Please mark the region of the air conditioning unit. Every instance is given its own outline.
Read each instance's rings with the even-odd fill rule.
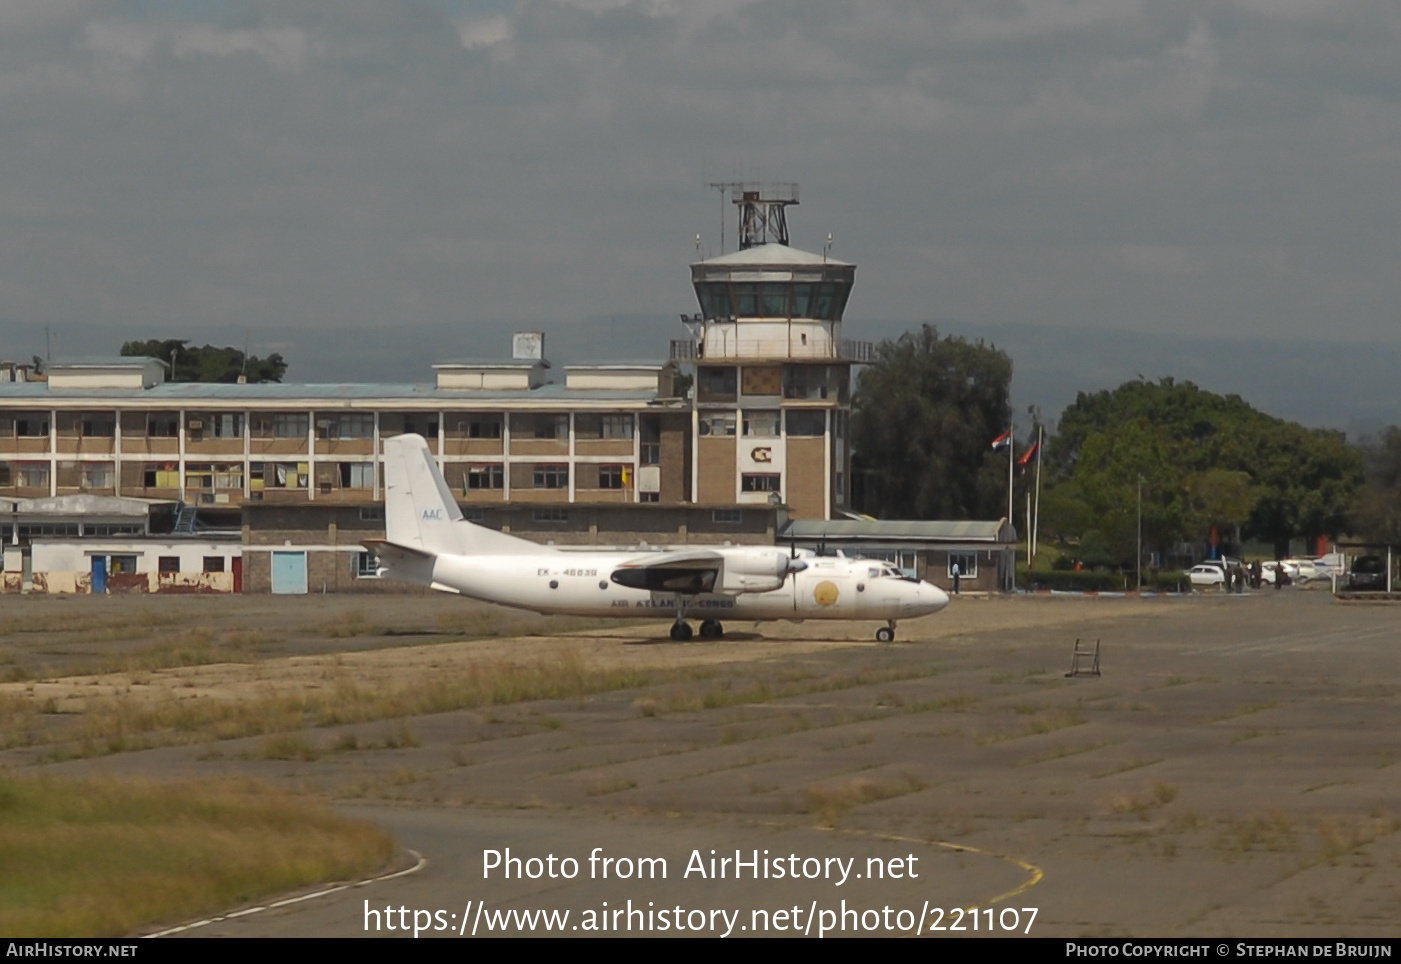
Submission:
[[[192,419],[187,422],[188,429],[193,430],[202,430],[203,426],[202,420],[198,419]]]

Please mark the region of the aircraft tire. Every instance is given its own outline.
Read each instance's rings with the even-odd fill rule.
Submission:
[[[723,638],[724,634],[723,626],[719,620],[707,619],[700,624],[699,630],[701,638],[706,639],[718,639]]]
[[[670,636],[673,641],[689,641],[692,637],[692,630],[690,626],[683,621],[678,621],[671,626]]]
[[[876,638],[878,642],[888,643],[894,641],[895,633],[892,627],[883,627],[877,631]]]

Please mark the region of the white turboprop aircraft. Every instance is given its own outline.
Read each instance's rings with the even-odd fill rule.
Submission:
[[[549,614],[656,618],[662,612],[675,614],[671,638],[684,641],[693,635],[685,619],[698,616],[703,639],[723,636],[721,617],[743,620],[882,619],[888,623],[876,633],[878,641],[893,641],[897,620],[931,614],[947,606],[949,598],[939,587],[906,577],[890,564],[877,561],[792,553],[773,546],[701,546],[673,549],[592,550],[546,546],[466,522],[423,437],[410,434],[385,439],[386,540],[366,540],[386,576],[511,607]]]

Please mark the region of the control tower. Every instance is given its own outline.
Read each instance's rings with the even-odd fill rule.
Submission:
[[[797,185],[726,184],[738,214],[739,250],[690,265],[701,313],[682,317],[695,338],[672,343],[671,358],[695,364],[692,491],[698,503],[783,502],[795,517],[825,519],[847,504],[850,474],[849,424],[851,365],[871,360],[871,344],[841,339],[842,316],[854,283],[855,266],[788,245],[787,207],[798,204]]]

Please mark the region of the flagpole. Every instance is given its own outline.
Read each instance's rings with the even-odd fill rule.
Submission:
[[[1014,523],[1013,492],[1013,466],[1016,455],[1015,432],[1015,423],[1014,418],[1010,423],[1008,433],[1008,484],[1007,497],[1008,503],[1007,520],[1009,527]],[[1011,562],[1009,574],[1009,588],[1015,590],[1015,547],[1011,552]]]
[[[1013,467],[1016,456],[1016,447],[1013,421],[1008,431],[1008,460],[1007,519],[1010,524],[1015,522],[1013,502]]]
[[[1032,555],[1034,556],[1038,547],[1039,523],[1039,498],[1041,479],[1041,461],[1042,445],[1044,430],[1042,426],[1038,425],[1036,464],[1035,495],[1035,503],[1032,528]]]

